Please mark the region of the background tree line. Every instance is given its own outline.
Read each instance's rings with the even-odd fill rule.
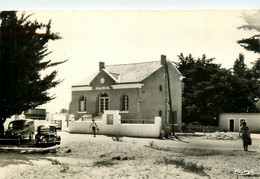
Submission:
[[[194,121],[198,121],[203,124],[210,125],[218,125],[218,117],[220,113],[236,113],[259,112],[259,108],[257,108],[256,103],[260,97],[260,58],[254,61],[251,68],[248,68],[244,61],[244,55],[240,53],[238,58],[235,61],[232,69],[221,68],[221,65],[213,63],[213,58],[207,59],[204,54],[202,58],[194,59],[191,54],[185,57],[181,53],[179,56],[179,61],[176,65],[184,77],[186,77],[183,81],[184,85],[183,98],[183,121],[187,123]],[[245,14],[242,16],[246,24],[239,27],[237,29],[249,30],[253,30],[257,32],[257,34],[245,39],[238,40],[237,43],[247,50],[260,54],[260,11],[258,11],[252,16]]]
[[[191,55],[185,56],[180,53],[177,67],[185,78],[183,80],[184,85],[183,94],[183,122],[190,123],[188,122],[198,121],[203,124],[210,125],[218,125],[218,117],[220,113],[229,112],[227,113],[257,112],[259,111],[254,103],[260,98],[259,77],[259,59],[253,63],[252,68],[248,68],[244,61],[244,55],[239,53],[239,56],[235,61],[232,69],[221,68],[221,65],[213,63],[213,58],[208,58],[204,55],[200,58],[196,59]]]

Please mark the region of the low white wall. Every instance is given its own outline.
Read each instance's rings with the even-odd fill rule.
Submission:
[[[121,124],[121,116],[119,115],[119,111],[105,111],[103,115],[102,114],[102,119],[96,119],[95,121],[99,129],[99,131],[97,131],[97,134],[111,135],[115,136],[123,136],[142,137],[158,137],[160,136],[161,124],[161,118],[159,117],[155,117],[155,123],[153,124]],[[69,124],[69,132],[72,133],[80,133],[93,134],[92,130],[90,126],[92,122],[91,120],[87,121],[70,121]]]
[[[120,127],[120,133],[118,133],[122,136],[126,136],[141,137],[158,137],[160,136],[161,126],[161,118],[159,117],[155,117],[155,124],[121,124]]]

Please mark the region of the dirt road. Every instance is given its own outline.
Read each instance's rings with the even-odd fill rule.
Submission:
[[[113,141],[111,137],[103,136],[98,136],[95,138],[91,135],[75,134],[71,134],[64,132],[60,132],[62,139],[60,150],[55,154],[36,154],[6,153],[0,152],[0,178],[236,178],[235,170],[243,171],[248,170],[252,172],[246,178],[256,178],[260,176],[259,167],[259,155],[260,135],[252,135],[253,141],[253,145],[249,147],[249,152],[242,151],[242,143],[239,139],[230,141],[210,140],[203,139],[202,137],[180,137],[183,141],[136,138],[127,138],[129,137],[120,138],[120,141]]]

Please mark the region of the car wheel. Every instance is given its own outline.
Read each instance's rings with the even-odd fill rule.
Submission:
[[[20,145],[22,141],[22,139],[20,135],[17,139],[17,145]]]

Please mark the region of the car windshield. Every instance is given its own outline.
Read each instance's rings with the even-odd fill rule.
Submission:
[[[54,126],[42,126],[38,128],[38,132],[43,133],[50,133],[48,132],[52,133],[56,132],[56,130]]]
[[[24,127],[24,121],[14,121],[9,123],[9,127],[7,128],[12,129],[20,129]]]

